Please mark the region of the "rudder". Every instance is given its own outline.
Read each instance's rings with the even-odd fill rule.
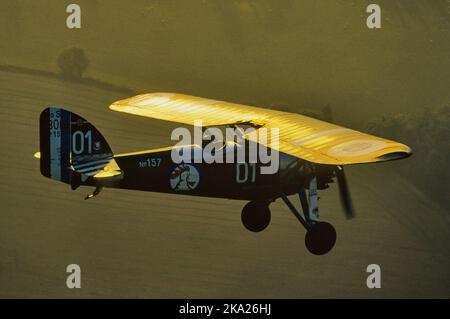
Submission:
[[[109,163],[114,156],[108,144],[103,136],[93,125],[83,118],[76,114],[58,107],[51,107],[44,110],[40,116],[40,168],[42,175],[52,179],[71,184],[74,172],[82,173],[87,176],[91,176],[100,170]]]

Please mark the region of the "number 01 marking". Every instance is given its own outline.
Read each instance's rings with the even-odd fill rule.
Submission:
[[[236,166],[236,182],[240,184],[248,182],[250,177],[250,183],[254,183],[256,178],[256,163],[237,163]],[[250,176],[249,171],[249,167],[251,171],[251,176]]]
[[[85,133],[81,132],[83,131],[78,130],[73,133],[72,138],[72,149],[73,153],[77,155],[85,152],[85,141],[87,141],[87,153],[90,154],[92,153],[92,134],[91,130],[89,130]]]

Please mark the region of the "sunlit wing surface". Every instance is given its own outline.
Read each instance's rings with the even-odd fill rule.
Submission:
[[[365,163],[392,160],[409,156],[411,152],[410,148],[403,144],[356,131],[298,114],[272,110],[256,107],[237,104],[174,93],[150,93],[136,96],[113,103],[109,109],[122,112],[162,120],[186,124],[194,126],[196,120],[201,120],[203,126],[214,126],[230,124],[249,123],[260,128],[279,129],[279,141],[278,145],[268,142],[263,144],[293,156],[301,158],[314,163],[334,165]],[[247,136],[251,141],[255,136]]]
[[[269,139],[268,143],[263,143],[268,146],[290,155],[298,157],[314,163],[337,165],[342,165],[364,163],[393,160],[406,157],[410,155],[411,151],[409,147],[403,144],[339,126],[297,114],[292,114],[286,113],[273,119],[264,126],[268,129],[275,128],[279,128],[279,146],[271,144]]]
[[[241,123],[259,119],[268,119],[278,113],[283,113],[277,111],[214,100],[173,93],[151,93],[137,96],[115,102],[110,106],[110,109],[121,112],[162,120],[186,124],[193,125],[195,120],[202,120],[203,126],[212,126]]]

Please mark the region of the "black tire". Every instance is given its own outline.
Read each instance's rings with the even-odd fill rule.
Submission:
[[[269,203],[265,202],[254,201],[247,203],[244,207],[242,211],[241,217],[242,223],[247,230],[254,232],[259,232],[265,229],[270,223],[271,217],[271,213],[269,207]]]
[[[323,255],[329,252],[334,246],[336,242],[337,236],[335,228],[330,224],[326,222],[318,222],[310,228],[307,232],[305,238],[305,244],[307,248],[312,254],[317,255]]]

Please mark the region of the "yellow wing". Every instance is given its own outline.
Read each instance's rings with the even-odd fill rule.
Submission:
[[[271,144],[269,138],[269,142],[263,144],[288,154],[315,163],[334,165],[341,165],[365,163],[393,160],[403,158],[409,156],[411,152],[410,148],[403,144],[339,126],[315,119],[297,114],[286,113],[273,119],[264,126],[268,129],[275,128],[279,128],[279,146]]]
[[[203,126],[212,126],[242,123],[260,119],[268,119],[276,113],[284,113],[282,112],[220,101],[173,93],[151,93],[136,96],[115,102],[110,106],[110,109],[121,112],[162,120],[186,124],[193,125],[195,120],[202,120]]]
[[[249,123],[260,128],[279,129],[279,145],[271,144],[270,140],[264,144],[281,152],[315,163],[334,165],[365,163],[391,160],[406,157],[411,154],[410,148],[403,144],[356,131],[305,116],[291,113],[207,99],[175,93],[150,93],[136,96],[113,103],[109,108],[113,110],[146,117],[191,125],[194,125],[196,120],[201,120],[203,126],[214,126],[230,124]],[[245,136],[251,140],[255,137]]]

